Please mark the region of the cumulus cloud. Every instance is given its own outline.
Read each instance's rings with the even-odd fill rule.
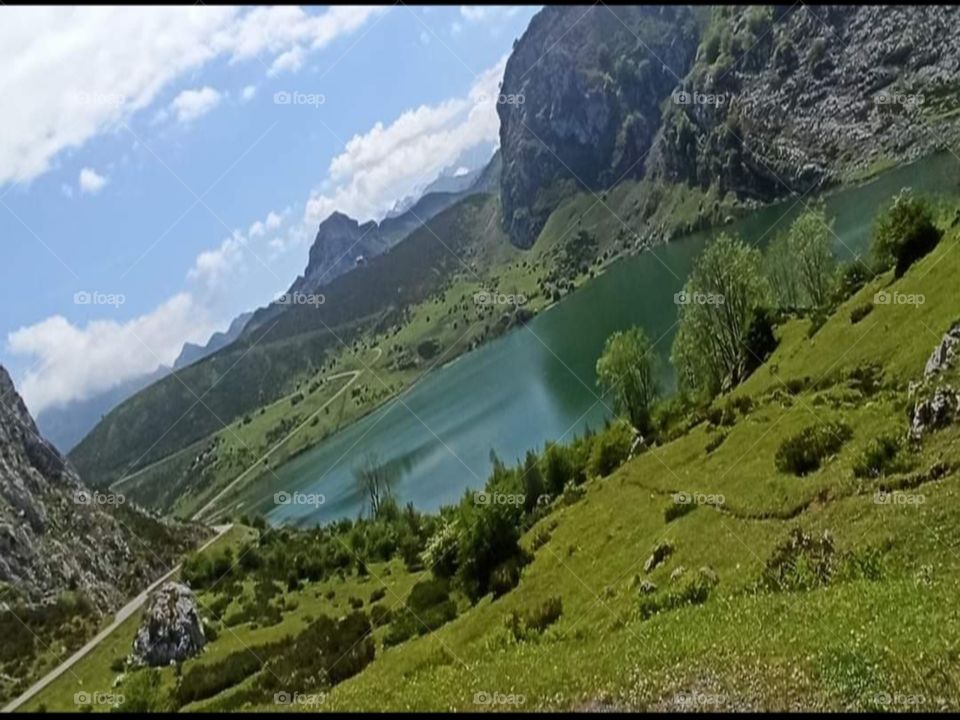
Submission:
[[[12,353],[33,357],[35,363],[17,385],[33,415],[48,408],[86,399],[136,377],[152,372],[162,365],[171,365],[179,354],[185,341],[204,342],[215,328],[208,320],[203,306],[198,304],[189,293],[181,293],[171,298],[152,312],[127,321],[97,320],[80,327],[57,315],[8,335],[8,347]]]
[[[251,100],[255,96],[256,92],[256,86],[252,85],[248,85],[243,88],[241,93],[241,97],[242,101],[247,102]]]
[[[78,182],[80,190],[82,194],[97,194],[107,183],[107,178],[99,174],[92,168],[86,167],[80,171]]]
[[[270,211],[264,219],[255,221],[246,232],[236,230],[216,247],[202,252],[198,255],[188,273],[188,279],[197,283],[208,293],[216,292],[222,288],[225,280],[235,278],[245,267],[245,256],[251,253],[254,257],[254,263],[259,266],[261,261],[266,262],[267,248],[274,252],[279,248],[286,247],[285,242],[278,246],[275,242],[254,244],[253,241],[277,235],[292,210],[288,208],[281,212]]]
[[[339,210],[359,219],[379,217],[391,207],[395,201],[435,178],[440,171],[457,160],[463,152],[484,143],[497,143],[499,126],[496,103],[506,57],[479,76],[465,98],[454,98],[432,106],[425,105],[405,112],[388,126],[378,123],[365,134],[354,136],[331,162],[329,169],[329,184],[332,190],[313,192],[307,203],[305,220],[311,226],[321,221],[334,211]]]
[[[285,71],[292,72],[298,71],[302,66],[305,60],[306,52],[302,46],[296,46],[290,50],[279,55],[273,62],[267,74],[273,76]]]
[[[385,7],[335,7],[320,13],[309,13],[298,7],[235,8],[214,6],[174,7],[4,7],[0,33],[0,96],[7,98],[16,111],[0,113],[0,185],[15,181],[30,181],[47,171],[60,151],[82,146],[86,141],[127,121],[135,113],[153,104],[161,92],[181,77],[220,57],[237,62],[265,54],[274,59],[298,45],[314,51],[361,26]]]
[[[176,116],[178,121],[182,123],[188,123],[201,117],[215,108],[220,102],[222,98],[221,93],[208,86],[198,89],[183,90],[171,103],[170,109]]]

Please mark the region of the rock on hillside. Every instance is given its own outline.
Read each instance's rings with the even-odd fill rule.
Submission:
[[[201,535],[200,528],[169,525],[121,502],[123,497],[90,491],[51,443],[42,438],[5,369],[0,365],[0,584],[10,585],[28,602],[40,602],[68,589],[84,592],[102,612],[116,607],[131,594],[142,589],[175,562],[175,557],[193,545]]]
[[[653,177],[704,187],[717,184],[721,194],[732,191],[738,198],[767,201],[839,179],[844,174],[862,171],[879,161],[912,159],[936,149],[943,139],[935,117],[942,102],[954,108],[960,68],[960,46],[955,35],[960,8],[940,6],[801,6],[717,8],[702,41],[696,63],[674,94],[687,102],[670,102],[665,113],[664,125],[650,161]]]
[[[695,12],[689,8],[666,6],[593,6],[548,6],[535,16],[507,61],[498,106],[502,159],[501,198],[506,228],[514,242],[524,248],[532,244],[551,211],[576,189],[608,187],[624,177],[641,177],[647,153],[661,124],[660,105],[692,65],[698,42]]]
[[[132,659],[135,664],[154,666],[163,666],[175,662],[181,662],[199,653],[204,647],[206,640],[195,597],[192,591],[185,585],[167,581],[151,596],[133,645]]]

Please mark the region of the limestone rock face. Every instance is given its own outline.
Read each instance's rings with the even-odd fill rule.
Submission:
[[[931,396],[916,403],[912,411],[909,435],[912,440],[918,441],[931,432],[947,426],[956,420],[960,409],[960,395],[949,386],[943,386],[936,389]]]
[[[952,366],[956,351],[956,346],[960,341],[960,323],[957,323],[945,334],[939,345],[935,349],[928,360],[925,367],[924,376],[926,378],[944,371]]]
[[[204,647],[206,640],[195,597],[190,588],[180,583],[166,582],[150,598],[142,623],[134,642],[132,657],[133,663],[152,666],[162,666],[181,662],[199,653]]]
[[[113,610],[175,564],[176,557],[197,542],[208,531],[164,521],[126,503],[121,494],[95,490],[85,485],[56,448],[42,437],[6,370],[0,366],[0,585],[13,587],[17,599],[28,604],[46,603],[68,589],[83,593],[101,613]]]

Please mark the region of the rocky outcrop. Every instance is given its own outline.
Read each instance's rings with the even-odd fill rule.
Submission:
[[[506,64],[498,105],[502,159],[501,194],[505,226],[514,243],[525,248],[532,244],[550,213],[562,199],[579,189],[600,189],[623,179],[643,176],[646,155],[661,123],[659,106],[691,66],[698,40],[692,9],[669,6],[548,6],[534,17]]]
[[[498,152],[484,167],[474,174],[474,178],[466,188],[453,191],[429,191],[402,212],[384,219],[380,222],[370,221],[362,224],[340,212],[334,212],[321,223],[310,251],[308,263],[303,275],[297,278],[289,293],[315,293],[338,277],[373,257],[385,252],[440,213],[462,200],[475,194],[495,192],[499,182],[500,156]]]
[[[912,408],[909,433],[910,440],[918,441],[931,432],[945,427],[956,421],[960,407],[960,395],[950,385],[936,388],[928,398],[918,401]]]
[[[150,598],[134,642],[131,662],[136,665],[162,666],[181,662],[201,652],[206,642],[203,626],[193,592],[185,585],[167,581]]]
[[[83,484],[73,469],[50,443],[42,438],[5,369],[0,366],[0,585],[7,584],[27,603],[40,603],[70,589],[84,593],[101,612],[114,608],[174,564],[176,556],[202,537],[198,528],[174,526],[126,505],[122,495],[93,491]]]
[[[694,67],[678,87],[651,156],[651,178],[715,188],[719,197],[730,191],[742,200],[767,201],[810,189],[868,169],[874,162],[911,160],[940,147],[945,138],[936,118],[938,105],[955,94],[960,61],[960,47],[954,35],[960,8],[939,6],[798,6],[718,8],[705,32]]]
[[[927,361],[924,372],[924,377],[927,378],[942,372],[952,367],[955,357],[957,344],[960,343],[960,323],[955,323],[953,327],[946,333]]]
[[[960,8],[947,6],[721,6],[712,10],[649,6],[633,7],[546,7],[532,21],[507,62],[499,102],[503,164],[501,196],[505,226],[514,243],[525,248],[534,242],[551,211],[577,190],[600,191],[629,178],[648,180],[650,188],[637,215],[652,218],[663,187],[680,184],[699,189],[715,199],[710,207],[699,207],[700,219],[718,220],[721,205],[748,207],[869,173],[886,163],[906,161],[945,147],[957,134],[953,110],[960,83],[960,46],[955,37]]]

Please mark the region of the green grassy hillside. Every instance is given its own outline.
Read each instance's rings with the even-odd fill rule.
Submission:
[[[439,605],[419,605],[410,591],[431,578],[430,568],[393,560],[356,564],[357,532],[263,530],[256,553],[302,569],[284,582],[265,582],[268,567],[240,557],[230,572],[203,581],[203,611],[219,634],[202,656],[162,673],[170,698],[197,697],[184,709],[345,710],[593,710],[764,709],[959,710],[960,614],[955,600],[960,574],[960,496],[955,473],[960,464],[960,424],[953,424],[902,450],[876,473],[860,472],[878,436],[906,437],[910,382],[920,379],[929,355],[960,315],[955,279],[960,271],[960,227],[953,226],[936,249],[897,280],[882,274],[839,307],[814,334],[809,319],[792,319],[778,327],[780,347],[748,380],[666,441],[638,455],[604,478],[592,474],[579,491],[559,497],[520,538],[531,557],[514,588],[473,604],[455,591],[451,596],[453,620],[436,622]],[[351,668],[334,683],[298,680],[287,668],[300,651],[296,640],[320,617],[345,618],[354,610],[384,619],[356,644],[371,654],[338,653]],[[778,470],[775,459],[784,443],[806,429],[840,422],[850,427],[850,438],[815,471],[801,477]],[[920,306],[872,302],[879,290],[924,296]],[[410,615],[436,629],[406,639],[398,624]],[[65,689],[53,687],[36,702],[67,709]],[[957,387],[960,371],[954,367],[936,381]],[[850,312],[869,303],[870,312],[854,322]],[[314,656],[324,656],[323,643],[313,645]],[[310,559],[320,563],[313,581]]]

